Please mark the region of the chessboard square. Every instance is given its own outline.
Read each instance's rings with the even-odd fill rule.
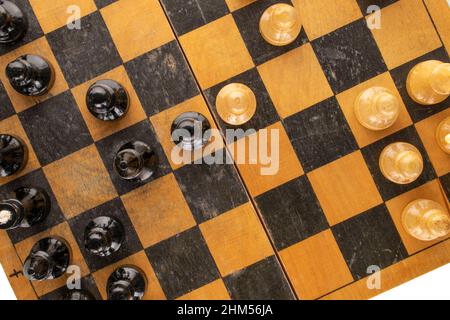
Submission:
[[[311,171],[357,150],[358,146],[342,111],[335,97],[333,97],[283,120],[286,131],[306,173]]]
[[[450,52],[450,30],[448,22],[450,18],[450,14],[449,5],[448,1],[425,0],[424,2],[433,20],[435,26],[437,30],[442,41],[447,49],[448,52]]]
[[[320,38],[313,41],[312,45],[320,63],[333,90],[337,94],[386,71],[387,69],[376,43],[368,27],[365,19],[360,19],[352,23]]]
[[[21,122],[35,150],[37,156],[43,166],[62,158],[93,143],[92,138],[70,91],[66,92],[51,98],[19,114]]]
[[[226,80],[247,70],[254,66],[251,58],[232,16],[228,15],[182,36],[179,39],[182,47],[202,89],[206,89]]]
[[[244,7],[258,0],[225,0],[229,8],[232,12]]]
[[[252,204],[249,202],[224,214],[200,225],[200,229],[221,274],[224,277],[259,261],[274,254],[272,247],[262,225]]]
[[[438,239],[433,241],[422,241],[415,238],[408,233],[403,226],[402,219],[403,210],[405,209],[407,205],[416,200],[423,199],[431,200],[441,204],[445,209],[447,202],[443,194],[438,180],[436,179],[386,202],[387,207],[401,237],[406,249],[410,255],[412,255],[429,247],[450,237],[450,235]]]
[[[94,279],[91,274],[80,279],[80,285],[81,289],[87,291],[97,300],[102,300],[102,298]],[[66,294],[72,291],[67,288],[67,285],[66,285],[53,291],[38,298],[41,300],[50,301],[56,301],[60,300],[65,297]],[[72,290],[77,290],[76,288]]]
[[[2,101],[2,105],[0,109],[0,121],[5,119],[15,114],[15,111],[10,99],[8,95],[2,82],[0,80],[0,101]]]
[[[125,64],[125,66],[132,83],[148,116],[152,116],[173,106],[183,102],[197,95],[199,90],[183,54],[177,42],[172,41]]]
[[[120,65],[122,61],[112,40],[107,27],[100,13],[98,11],[80,19],[81,29],[75,29],[71,30],[65,27],[60,28],[46,35],[52,49],[62,69],[70,88],[74,87],[108,71]]]
[[[316,299],[345,285],[353,282],[353,278],[349,270],[331,231],[329,229],[318,234],[295,245],[285,249],[279,253],[283,265],[292,284],[297,295],[302,299],[311,300]]]
[[[259,72],[278,112],[282,118],[286,118],[334,95],[332,91],[314,52],[310,44],[306,45],[291,51],[258,67]]]
[[[188,293],[176,299],[179,300],[206,300],[210,301],[219,300],[231,300],[228,292],[222,279],[218,279],[202,287]]]
[[[310,40],[316,39],[356,20],[362,17],[361,11],[356,0],[293,0],[293,4],[299,11],[302,23]]]
[[[329,226],[318,200],[307,177],[302,176],[263,194],[255,199],[265,225],[274,244],[277,250],[281,250],[310,237],[328,228]]]
[[[0,56],[0,69],[5,70],[7,65],[20,56],[28,54],[33,54],[43,56],[52,66],[54,71],[55,79],[54,84],[47,94],[39,97],[30,97],[22,95],[13,89],[7,77],[5,72],[0,72],[0,79],[3,84],[16,111],[16,112],[20,112],[61,93],[67,90],[68,86],[60,67],[52,51],[46,38],[42,37],[21,47],[16,50]]]
[[[442,45],[435,28],[422,1],[416,1],[400,0],[394,4],[381,10],[382,21],[382,25],[380,29],[375,28],[371,30],[386,63],[390,70],[438,48]]]
[[[158,179],[123,196],[122,200],[130,218],[145,249],[195,226],[196,223],[172,173]]]
[[[360,151],[355,152],[307,174],[318,198],[330,225],[335,225],[382,203],[383,201],[372,178],[369,170]]]
[[[33,8],[34,13],[35,13],[44,32],[49,33],[61,27],[65,26],[68,28],[75,24],[78,19],[96,11],[96,6],[93,0],[59,0],[56,2],[52,0],[30,0],[30,3]]]
[[[358,280],[367,276],[373,272],[368,269],[375,266],[381,269],[386,268],[408,257],[407,252],[402,242],[398,232],[385,205],[383,204],[333,227],[332,231],[349,268],[355,280]]]
[[[373,12],[376,8],[377,10],[388,6],[400,0],[357,0],[358,5],[359,5],[361,10],[365,15],[373,13]]]
[[[71,90],[84,119],[94,140],[97,141],[106,137],[112,134],[139,122],[146,118],[146,114],[134,89],[123,65],[116,68]],[[94,117],[87,108],[86,101],[86,94],[90,86],[98,80],[103,80],[106,79],[111,79],[116,81],[124,87],[128,93],[129,99],[129,110],[124,117],[116,121],[102,121]]]
[[[44,172],[50,184],[58,202],[66,218],[71,218],[79,214],[102,204],[118,196],[110,179],[98,152],[93,144],[67,157],[50,164],[44,168]]]
[[[131,0],[120,0],[100,11],[121,57],[124,62],[129,61],[149,51],[157,48],[165,44],[174,39],[174,35],[163,10],[158,0],[143,0],[139,1]],[[130,16],[126,19],[122,19],[125,11]]]
[[[337,99],[351,128],[357,142],[360,148],[364,147],[391,134],[412,125],[412,121],[392,78],[389,72],[387,72],[380,75],[354,87],[337,95]],[[400,104],[400,111],[398,119],[390,128],[379,131],[370,130],[361,125],[355,114],[355,104],[359,95],[366,90],[373,87],[383,87],[390,90],[397,97]]]
[[[107,282],[111,274],[118,268],[124,266],[132,266],[137,268],[142,271],[147,281],[147,287],[142,300],[166,300],[166,297],[155,274],[154,270],[147,257],[143,250],[115,263],[108,266],[92,274],[104,301],[108,298],[106,290],[107,286]]]
[[[219,273],[213,259],[203,238],[199,229],[195,227],[176,236],[166,240],[146,249],[146,253],[153,267],[161,285],[168,299],[174,299],[203,286],[219,278]]]

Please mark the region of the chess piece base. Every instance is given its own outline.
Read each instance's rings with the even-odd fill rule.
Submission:
[[[117,82],[113,80],[101,80],[94,83],[88,90],[86,97],[86,102],[88,109],[93,116],[102,121],[115,121],[125,116],[129,108],[129,96],[125,88]]]
[[[145,143],[140,141],[135,141],[126,144],[119,149],[114,161],[114,170],[122,179],[130,181],[143,182],[153,177],[158,167],[159,160],[158,157],[151,147]]]
[[[85,246],[87,251],[94,255],[102,257],[106,257],[118,251],[122,244],[124,237],[124,229],[121,223],[117,220],[111,217],[103,216],[104,217],[99,217],[91,221],[85,229]]]
[[[140,300],[144,296],[147,285],[147,280],[144,274],[141,270],[136,267],[132,266],[124,266],[115,270],[110,276],[107,282],[107,288],[108,300]]]
[[[271,6],[264,12],[260,20],[260,32],[265,41],[275,46],[285,46],[290,44],[296,40],[300,34],[302,27],[301,21],[297,11],[293,6],[284,3],[280,3]]]

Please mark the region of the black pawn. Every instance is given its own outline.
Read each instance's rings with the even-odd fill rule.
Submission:
[[[107,290],[108,300],[140,300],[144,296],[146,288],[147,281],[143,272],[137,268],[132,266],[124,266],[115,270],[110,276],[107,282]]]
[[[100,80],[93,84],[88,90],[86,98],[86,103],[90,113],[100,120],[107,121],[113,121],[122,118],[127,113],[129,106],[129,97],[127,92],[123,86],[113,80]]]
[[[44,221],[47,217],[51,208],[51,203],[47,193],[43,190],[38,188],[22,187],[15,190],[9,199],[0,202],[0,229],[9,230],[21,227],[22,228],[29,228]]]
[[[109,256],[115,252],[118,251],[122,244],[124,237],[124,229],[121,223],[117,220],[111,217],[99,217],[91,221],[86,228],[84,237],[85,247],[87,251],[94,255],[105,257]]]
[[[186,112],[177,117],[172,124],[171,132],[174,143],[182,149],[188,151],[198,150],[208,143],[211,137],[211,126],[206,117],[199,113],[195,112]]]
[[[52,88],[54,81],[54,72],[50,63],[42,57],[37,55],[28,54],[20,57],[8,64],[6,68],[6,74],[12,87],[19,93],[26,96],[40,96],[45,94]]]
[[[140,141],[135,141],[126,144],[120,148],[115,157],[114,164],[114,169],[122,179],[140,182],[150,179],[155,173],[157,169],[159,161],[158,157],[152,149],[152,148],[145,143]]]
[[[68,290],[64,296],[63,295],[62,300],[71,301],[91,301],[96,300],[95,298],[89,291],[82,289],[78,290],[77,289],[73,290]]]
[[[32,249],[24,264],[24,274],[27,279],[34,281],[52,280],[61,277],[66,271],[70,262],[70,250],[63,240],[56,238],[44,238],[37,242]]]
[[[25,167],[28,159],[28,150],[25,144],[18,138],[10,135],[2,134],[0,137],[0,177],[7,177],[12,175],[18,172]]]
[[[22,10],[16,5],[10,1],[4,0],[0,2],[0,44],[9,44],[18,41],[23,38],[27,31],[28,27],[28,21]]]

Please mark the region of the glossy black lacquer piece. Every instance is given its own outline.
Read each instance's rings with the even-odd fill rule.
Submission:
[[[64,274],[68,267],[70,262],[71,256],[69,247],[62,239],[56,238],[44,238],[36,243],[31,250],[29,255],[25,261],[23,268],[24,274],[27,279],[34,281],[52,280],[60,277]]]
[[[144,296],[147,284],[147,281],[143,272],[137,268],[133,266],[124,266],[115,270],[110,276],[107,283],[107,288],[108,300],[140,300]]]
[[[73,290],[68,290],[64,296],[62,296],[62,300],[71,301],[87,301],[96,300],[94,296],[88,291],[83,289],[75,289]]]
[[[104,121],[113,121],[122,118],[127,113],[129,106],[129,97],[127,92],[123,86],[113,80],[100,80],[95,83],[87,90],[86,103],[91,114],[97,118]]]
[[[30,187],[22,187],[15,190],[9,199],[4,200],[0,202],[0,229],[7,230],[18,228],[28,228],[44,221],[47,217],[51,208],[51,203],[48,194],[42,189]]]
[[[118,220],[111,217],[103,216],[94,219],[89,223],[85,230],[85,246],[87,251],[94,255],[105,257],[109,256],[120,249],[125,235],[123,226]]]
[[[27,31],[28,27],[28,21],[22,10],[15,4],[10,1],[4,0],[0,2],[0,44],[8,44],[13,43],[23,38]]]
[[[28,150],[26,146],[19,138],[9,135],[2,134],[0,137],[0,177],[7,177],[12,175],[20,171],[26,165],[28,158]]]
[[[173,123],[171,128],[172,138],[175,144],[181,148],[187,151],[197,150],[201,148],[208,143],[211,137],[211,126],[209,122],[206,117],[199,113],[195,112],[186,112],[177,117]]]
[[[141,182],[148,180],[153,176],[157,169],[159,161],[158,157],[152,148],[145,143],[140,141],[133,141],[122,146],[119,151],[118,151],[114,160],[114,167],[115,171],[122,179]]]
[[[37,55],[28,54],[19,57],[15,60],[9,63],[6,68],[6,74],[12,87],[19,93],[26,96],[40,96],[45,94],[52,88],[54,81],[54,70],[50,63],[44,58]]]

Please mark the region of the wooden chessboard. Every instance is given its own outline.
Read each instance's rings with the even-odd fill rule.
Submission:
[[[0,132],[20,136],[31,149],[27,168],[16,177],[0,180],[1,195],[23,185],[40,186],[50,193],[53,204],[49,220],[35,228],[0,233],[0,260],[19,299],[57,299],[64,290],[66,278],[30,284],[19,271],[34,242],[49,235],[64,237],[70,245],[74,264],[81,268],[83,286],[99,298],[106,298],[105,283],[114,268],[125,263],[138,266],[146,273],[149,284],[145,299],[366,299],[450,262],[450,240],[423,243],[410,237],[401,227],[400,214],[407,203],[418,198],[428,198],[447,206],[450,194],[450,160],[435,143],[434,134],[439,121],[450,115],[450,100],[433,107],[418,106],[406,95],[405,82],[409,70],[419,62],[430,59],[449,61],[450,37],[450,9],[446,0],[294,0],[305,26],[299,39],[287,47],[273,47],[264,42],[258,31],[259,18],[265,9],[280,0],[57,0],[15,0],[29,16],[30,29],[24,40],[13,48],[0,48],[0,69],[22,53],[38,53],[52,62],[56,72],[56,84],[47,96],[37,99],[23,97],[14,92],[2,72],[0,76]],[[170,160],[170,128],[173,120],[184,111],[199,111],[223,132],[230,127],[220,120],[215,109],[215,96],[226,83],[243,82],[257,94],[257,114],[243,129],[280,129],[280,171],[274,176],[261,176],[260,165],[177,165]],[[359,125],[352,111],[353,101],[360,91],[373,85],[391,88],[402,100],[401,116],[395,126],[383,132],[369,132]],[[113,78],[127,87],[132,101],[130,113],[117,123],[98,122],[86,111],[85,91],[96,79]],[[424,154],[425,171],[417,182],[404,186],[394,185],[383,178],[377,164],[382,148],[393,141],[411,142]],[[121,181],[111,168],[114,154],[122,144],[139,139],[154,147],[162,163],[155,177],[145,185]],[[120,218],[128,234],[120,251],[104,260],[88,255],[83,246],[83,231],[89,220],[102,214]],[[381,5],[382,29],[369,31],[365,21],[368,4]],[[81,29],[67,29],[68,6],[76,4],[81,8]],[[381,268],[381,289],[367,287],[368,267],[375,265]],[[232,150],[238,143],[217,137],[214,150]]]

